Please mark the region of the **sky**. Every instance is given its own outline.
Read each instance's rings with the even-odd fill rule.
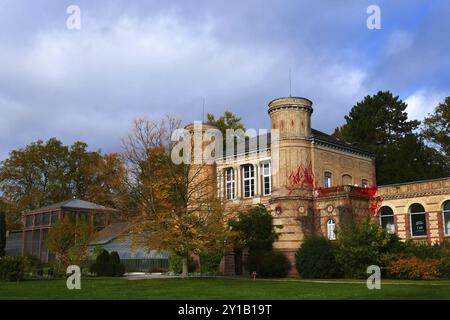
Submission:
[[[381,90],[389,90],[408,103],[409,118],[420,120],[433,111],[437,104],[450,94],[450,2],[443,0],[391,0],[267,1],[245,0],[236,1],[190,0],[155,1],[149,0],[70,0],[0,0],[0,159],[4,159],[11,150],[23,147],[31,142],[56,137],[68,145],[78,140],[88,142],[90,149],[105,152],[121,152],[121,141],[130,130],[133,119],[141,117],[157,120],[168,114],[188,123],[202,119],[204,101],[205,111],[219,116],[227,109],[242,117],[247,128],[269,128],[267,105],[271,99],[290,95],[306,97],[314,102],[313,128],[329,133],[344,122],[344,117],[358,101]],[[368,5],[378,5],[381,13],[381,29],[367,29]],[[81,29],[67,29],[66,22],[70,15],[66,11],[71,4],[80,7]],[[289,82],[289,70],[291,70],[291,93]]]

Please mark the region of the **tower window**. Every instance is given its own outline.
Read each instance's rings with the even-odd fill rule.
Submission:
[[[326,188],[330,188],[331,186],[332,181],[331,180],[332,174],[329,172],[325,172],[324,177],[324,187]]]
[[[410,219],[411,235],[414,237],[426,236],[427,234],[426,215],[424,207],[420,204],[416,203],[411,205],[409,210],[410,214]]]
[[[368,180],[364,179],[362,179],[361,184],[362,188],[368,188]]]
[[[327,222],[327,236],[329,240],[336,240],[335,225],[335,221],[333,219],[329,219]]]
[[[255,173],[254,166],[252,165],[245,165],[244,167],[243,165],[243,170],[244,198],[249,198],[254,196],[255,194]]]
[[[262,164],[263,190],[263,195],[270,195],[271,193],[271,166],[270,162],[267,162]]]
[[[234,170],[233,168],[229,168],[225,170],[226,180],[226,199],[230,200],[235,199],[235,183]]]

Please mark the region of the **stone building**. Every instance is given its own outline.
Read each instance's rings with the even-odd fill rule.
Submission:
[[[311,127],[312,101],[298,97],[289,97],[272,100],[268,106],[268,113],[270,117],[271,133],[259,135],[246,141],[243,148],[227,152],[213,163],[205,166],[204,174],[214,183],[217,196],[225,199],[230,206],[247,207],[261,203],[270,209],[274,218],[274,224],[282,226],[279,230],[279,238],[274,244],[274,249],[285,253],[293,265],[296,252],[305,236],[312,233],[321,234],[332,240],[337,238],[337,227],[351,217],[360,217],[370,215],[391,232],[396,232],[401,239],[414,239],[431,241],[441,241],[450,235],[450,178],[445,179],[376,187],[375,162],[374,154],[357,146],[344,142]],[[222,271],[227,275],[242,274],[243,252],[232,252],[223,259]],[[202,135],[214,127],[204,123],[200,130]],[[193,135],[196,130],[192,124],[185,128]]]

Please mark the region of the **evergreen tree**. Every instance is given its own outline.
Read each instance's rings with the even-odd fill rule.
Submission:
[[[416,132],[420,122],[416,120],[409,121],[406,111],[407,104],[389,92],[380,92],[373,96],[366,96],[363,101],[357,103],[346,117],[346,124],[336,129],[333,135],[337,138],[363,147],[375,153],[376,157],[377,179],[377,184],[385,184],[443,177],[447,175],[446,170],[447,165],[445,159],[431,148],[427,146]]]

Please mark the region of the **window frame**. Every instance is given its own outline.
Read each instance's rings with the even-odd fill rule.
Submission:
[[[449,220],[448,224],[450,225],[450,204],[450,200],[447,200],[443,202],[442,207],[442,215],[443,221],[442,219],[443,224],[443,228],[444,236],[450,236],[450,226],[448,227],[447,232],[446,231],[446,222],[445,215],[448,214],[448,220]],[[445,207],[448,203],[449,207],[447,210]]]
[[[391,234],[395,234],[396,227],[395,220],[395,215],[392,208],[388,206],[384,206],[380,208],[379,213],[379,222],[381,227],[389,233]],[[383,226],[383,218],[392,218],[392,224],[394,229],[393,231],[388,229],[387,226],[389,224],[386,224],[386,228],[384,227]],[[393,213],[391,214],[382,215],[382,209],[385,208],[387,208]]]
[[[263,196],[267,196],[271,195],[272,184],[271,179],[271,171],[272,173],[271,166],[271,162],[269,161],[265,162],[264,161],[261,165],[262,187],[262,192]],[[266,192],[266,181],[268,184],[268,192]],[[266,175],[265,171],[267,165],[268,172]]]
[[[255,169],[254,165],[250,164],[246,164],[248,165],[243,165],[242,170],[242,175],[243,179],[242,180],[243,188],[242,190],[243,198],[247,198],[245,199],[251,198],[255,196]],[[249,189],[247,194],[246,185],[247,181],[248,183],[248,187]],[[246,177],[246,169],[248,169],[248,177]]]
[[[414,203],[409,206],[409,212],[410,232],[411,238],[423,238],[428,237],[428,231],[427,218],[427,214],[425,209],[423,205],[419,203]],[[425,227],[425,234],[423,235],[414,235],[413,232],[413,215],[423,215],[424,219]],[[411,210],[414,205],[419,205],[422,207],[423,211],[424,212],[411,212]]]
[[[331,218],[327,220],[327,239],[331,241],[335,241],[336,239],[336,230],[335,232],[336,227],[336,223],[334,219]],[[332,236],[331,234],[332,231]],[[331,227],[332,225],[332,229]]]
[[[235,177],[235,173],[233,168],[229,168],[225,169],[225,198],[228,200],[232,200],[236,199],[236,192],[235,181],[236,181]],[[231,195],[230,197],[230,193],[231,191]]]
[[[324,178],[323,182],[324,184],[324,188],[331,188],[332,186],[332,173],[329,171],[325,171],[324,174]],[[327,185],[327,181],[329,181],[329,185]],[[328,178],[330,179],[327,179]]]

